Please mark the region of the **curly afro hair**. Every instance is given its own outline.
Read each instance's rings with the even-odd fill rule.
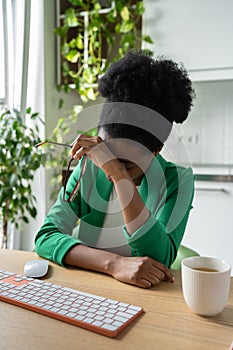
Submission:
[[[182,64],[178,64],[171,60],[160,57],[154,59],[151,55],[144,51],[131,51],[122,58],[111,65],[104,76],[100,79],[98,87],[99,92],[106,100],[106,102],[125,102],[144,106],[160,114],[168,121],[171,126],[162,142],[149,140],[148,132],[142,132],[137,130],[131,130],[131,135],[135,131],[145,144],[149,149],[154,150],[161,146],[170,133],[173,122],[180,123],[184,122],[188,115],[191,109],[193,98],[196,96],[186,70]],[[106,126],[104,111],[100,119],[99,127],[103,126],[110,135],[116,137],[126,137],[129,132],[125,126],[116,124]]]
[[[155,60],[147,53],[143,51],[132,51],[127,54],[121,59],[112,64],[104,76],[100,79],[98,88],[101,95],[109,102],[127,102],[142,105],[152,109],[158,112],[171,122],[182,123],[187,117],[192,105],[192,101],[195,94],[191,82],[185,69],[182,64],[178,64],[170,60],[159,57]]]

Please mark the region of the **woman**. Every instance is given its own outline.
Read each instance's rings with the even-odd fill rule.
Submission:
[[[185,230],[193,198],[193,171],[166,161],[159,153],[172,128],[173,122],[181,123],[186,119],[191,108],[194,92],[185,69],[172,61],[161,58],[155,59],[142,51],[130,53],[110,66],[106,74],[99,80],[99,93],[106,99],[101,112],[98,128],[98,138],[80,134],[73,144],[71,156],[79,161],[69,180],[64,193],[64,187],[60,192],[57,201],[51,209],[36,237],[36,250],[39,255],[63,265],[88,269],[108,274],[120,281],[145,288],[156,285],[165,280],[174,281],[173,277],[169,268],[175,258]],[[80,187],[71,202],[70,197],[82,171],[83,162],[85,162],[85,173],[80,182]]]

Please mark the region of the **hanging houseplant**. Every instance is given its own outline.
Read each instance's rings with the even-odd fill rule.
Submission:
[[[142,1],[132,0],[117,0],[113,1],[107,0],[67,0],[65,1],[59,0],[64,12],[59,14],[59,25],[54,31],[60,39],[59,42],[61,65],[61,76],[59,88],[67,92],[72,88],[77,91],[83,102],[96,99],[98,92],[96,88],[98,80],[106,71],[110,63],[117,60],[122,57],[130,50],[141,48],[143,41],[152,43],[150,36],[141,34],[141,28],[142,16],[145,10]]]

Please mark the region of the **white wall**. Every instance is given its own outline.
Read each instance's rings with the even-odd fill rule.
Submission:
[[[166,0],[144,0],[144,4],[146,9],[143,23],[143,27],[146,34],[150,34],[154,40],[154,44],[152,49],[156,54],[168,56],[179,62],[181,61],[189,70],[192,78],[200,81],[204,80],[229,79],[233,79],[233,45],[231,44],[233,31],[233,23],[232,19],[233,7],[233,1],[231,0]]]

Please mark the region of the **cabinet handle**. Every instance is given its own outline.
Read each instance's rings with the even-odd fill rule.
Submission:
[[[195,174],[194,176],[196,181],[204,181],[211,182],[209,181],[218,182],[233,182],[233,175],[222,175],[204,174]]]
[[[204,188],[198,187],[200,188],[195,188],[196,191],[200,191],[211,192],[221,192],[226,194],[230,194],[230,191],[227,190],[223,188]]]

